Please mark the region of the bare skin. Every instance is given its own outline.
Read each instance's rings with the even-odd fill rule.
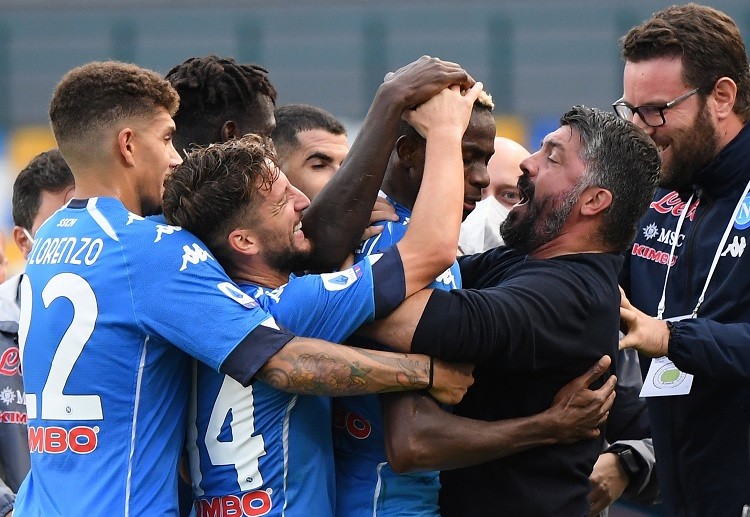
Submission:
[[[387,457],[394,470],[401,473],[423,470],[444,470],[464,467],[517,453],[537,446],[570,443],[583,439],[597,437],[614,401],[616,379],[613,375],[596,391],[588,390],[589,385],[603,375],[611,363],[609,356],[604,356],[586,372],[571,381],[558,392],[551,407],[542,413],[528,417],[489,422],[470,419],[445,412],[430,398],[418,393],[398,394],[399,404],[392,403],[398,397],[382,396]]]

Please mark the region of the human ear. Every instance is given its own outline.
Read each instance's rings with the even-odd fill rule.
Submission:
[[[222,142],[226,142],[235,139],[240,138],[244,135],[239,134],[239,128],[237,123],[231,120],[229,120],[224,122],[221,129],[221,136]]]
[[[134,133],[133,129],[126,127],[119,132],[117,138],[117,145],[120,155],[125,163],[130,166],[135,166],[134,147],[134,143],[133,141]]]
[[[612,202],[612,195],[610,191],[603,188],[598,187],[586,189],[581,196],[581,214],[587,216],[592,216],[602,212],[611,206]]]
[[[256,254],[260,251],[257,244],[258,240],[250,229],[235,229],[228,235],[227,240],[229,246],[232,250],[243,254],[250,255]]]
[[[717,116],[720,119],[726,118],[727,116],[731,115],[736,100],[737,90],[737,85],[731,78],[723,77],[716,82],[710,95],[713,99],[715,103]]]

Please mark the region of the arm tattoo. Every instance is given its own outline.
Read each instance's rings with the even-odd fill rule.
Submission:
[[[430,365],[402,354],[384,354],[362,350],[353,353],[337,354],[320,353],[284,354],[278,357],[283,363],[262,369],[258,374],[258,378],[277,389],[307,394],[352,395],[423,388],[427,385],[424,379]],[[342,347],[341,352],[354,350]]]

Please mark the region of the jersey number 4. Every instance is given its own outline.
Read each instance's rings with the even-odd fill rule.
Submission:
[[[63,391],[72,371],[93,331],[98,314],[98,306],[95,294],[88,282],[81,277],[71,273],[63,273],[53,276],[42,291],[42,300],[46,310],[56,300],[60,298],[67,299],[73,306],[73,317],[57,347],[53,356],[48,376],[42,390],[41,399],[41,418],[49,420],[101,420],[103,416],[101,401],[99,395],[65,395]],[[27,276],[23,277],[21,285],[21,312],[19,324],[19,345],[21,357],[23,356],[29,329],[31,324],[32,306],[31,286]],[[37,395],[26,391],[27,414],[29,419],[37,418]]]

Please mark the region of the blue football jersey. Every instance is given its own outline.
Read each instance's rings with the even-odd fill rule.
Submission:
[[[377,395],[334,398],[334,443],[336,467],[336,486],[337,492],[336,515],[343,517],[356,515],[381,516],[411,516],[438,515],[437,497],[440,486],[438,472],[424,472],[401,475],[394,473],[387,462],[384,446],[383,425],[380,402]],[[395,244],[402,239],[407,230],[411,211],[388,197],[400,219],[395,222],[385,222],[383,232],[362,243],[355,254],[355,260]],[[456,262],[427,287],[435,289],[449,290],[461,287],[461,279],[458,265]]]
[[[104,197],[72,201],[48,220],[37,233],[21,288],[20,344],[24,376],[32,469],[17,494],[16,514],[25,516],[80,515],[177,515],[177,463],[184,441],[189,382],[189,355],[214,369],[225,368],[228,356],[245,347],[257,350],[257,357],[245,363],[247,379],[293,336],[268,328],[276,326],[269,314],[236,287],[196,238],[187,231],[131,214],[119,200]]]
[[[248,516],[265,515],[295,517],[333,516],[335,502],[333,453],[331,430],[331,403],[329,397],[290,394],[273,388],[262,382],[245,387],[201,364],[196,364],[187,446],[189,454],[197,517],[224,515]],[[348,269],[333,274],[292,276],[287,284],[275,289],[240,283],[240,287],[272,315],[279,324],[299,335],[341,342],[362,324],[395,308],[403,298],[405,286],[397,249],[393,248],[384,253],[368,257]],[[309,361],[325,361],[325,357],[309,357]]]

